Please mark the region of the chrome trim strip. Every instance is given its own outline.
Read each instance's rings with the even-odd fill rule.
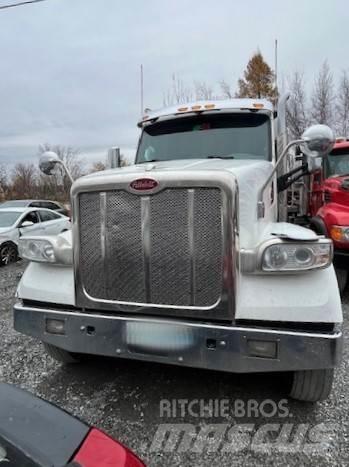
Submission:
[[[84,294],[84,297],[88,299],[92,303],[88,303],[89,308],[92,306],[97,307],[102,304],[107,305],[107,308],[115,311],[115,305],[138,307],[135,311],[137,312],[141,312],[142,308],[151,307],[151,308],[164,310],[167,309],[176,310],[201,311],[210,311],[215,309],[219,305],[221,301],[221,297],[220,296],[213,305],[204,307],[191,306],[181,305],[169,305],[149,303],[129,302],[95,298],[88,294],[84,286],[82,286],[82,290]],[[171,313],[172,317],[176,314]],[[106,308],[102,307],[104,311]]]
[[[144,263],[144,277],[146,297],[146,302],[151,304],[151,288],[150,273],[151,275],[150,258],[151,241],[150,232],[150,196],[143,196],[141,199],[141,221],[142,243]]]
[[[100,224],[101,236],[100,240],[101,244],[101,252],[104,272],[106,279],[108,276],[108,268],[106,260],[106,221],[107,201],[106,192],[101,192],[100,195]]]
[[[191,301],[190,305],[195,307],[195,292],[196,288],[195,267],[195,232],[194,219],[195,197],[195,189],[188,189],[188,231],[189,241],[190,263],[190,291]]]

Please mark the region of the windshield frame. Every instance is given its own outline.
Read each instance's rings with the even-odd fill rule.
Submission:
[[[273,113],[267,110],[259,110],[254,111],[242,109],[234,109],[234,111],[217,111],[195,112],[191,112],[179,117],[178,115],[174,115],[167,117],[157,119],[149,123],[146,123],[143,127],[138,142],[135,160],[135,164],[144,164],[152,161],[140,160],[140,150],[144,136],[148,127],[158,123],[174,122],[177,120],[192,119],[196,116],[206,116],[215,115],[213,116],[221,115],[226,117],[240,115],[257,114],[264,115],[267,120],[266,122],[269,141],[268,158],[257,158],[255,159],[251,158],[250,160],[273,162],[275,162],[275,150],[273,128]],[[171,160],[194,160],[195,158],[189,158],[180,157],[176,158],[156,161],[157,162],[167,162]],[[230,160],[235,159],[232,157],[216,157],[221,160]],[[213,157],[205,157],[203,158],[196,158],[198,160],[209,160]],[[244,159],[236,159],[240,161]]]

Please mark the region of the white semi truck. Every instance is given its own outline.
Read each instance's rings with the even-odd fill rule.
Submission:
[[[300,140],[288,142],[285,121],[286,97],[280,99],[277,110],[267,100],[239,99],[211,102],[195,102],[147,113],[139,124],[141,131],[135,165],[92,174],[74,181],[71,192],[74,229],[56,237],[27,237],[21,241],[20,254],[30,262],[19,284],[14,312],[14,325],[16,330],[41,340],[50,355],[63,362],[76,362],[85,354],[91,354],[157,362],[231,372],[288,372],[291,377],[288,392],[291,397],[306,401],[325,399],[331,391],[334,369],[340,360],[342,311],[336,278],[332,263],[332,242],[300,225],[306,200],[308,175],[319,166],[318,160],[331,150],[334,140],[331,130],[321,124],[310,127]],[[60,162],[53,153],[45,153],[39,165],[49,175]]]

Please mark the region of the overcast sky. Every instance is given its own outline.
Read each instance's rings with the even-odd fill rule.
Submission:
[[[140,63],[144,66],[145,107],[160,108],[173,72],[190,85],[195,80],[207,81],[219,93],[218,83],[223,79],[235,85],[252,53],[259,48],[268,62],[274,66],[274,39],[279,39],[279,79],[296,69],[304,72],[307,82],[311,83],[322,62],[327,58],[335,76],[349,67],[349,15],[348,0],[203,0],[47,0],[46,2],[0,11],[0,163],[11,164],[18,161],[36,160],[37,145],[47,142],[78,147],[87,160],[104,159],[108,147],[118,145],[128,155],[132,154],[137,143],[138,133],[136,126],[140,113]],[[15,3],[15,0],[0,0],[0,5]]]

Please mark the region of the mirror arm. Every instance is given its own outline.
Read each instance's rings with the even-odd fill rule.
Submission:
[[[272,180],[278,168],[288,152],[293,146],[302,144],[306,142],[303,138],[289,142],[282,152],[274,167],[272,171],[265,182],[262,186],[259,192],[257,207],[257,218],[259,219],[264,217],[265,212],[265,208],[263,200],[264,193],[266,189]]]
[[[290,186],[296,181],[302,177],[310,174],[309,170],[308,165],[309,164],[305,163],[300,166],[299,167],[292,170],[286,174],[279,177],[278,177],[277,181],[277,185],[278,193],[282,192]],[[295,175],[295,176],[292,177],[292,175]]]
[[[73,184],[74,180],[71,174],[71,173],[64,162],[60,160],[56,162],[58,163],[56,164],[60,164],[63,168],[65,172],[72,184]]]

